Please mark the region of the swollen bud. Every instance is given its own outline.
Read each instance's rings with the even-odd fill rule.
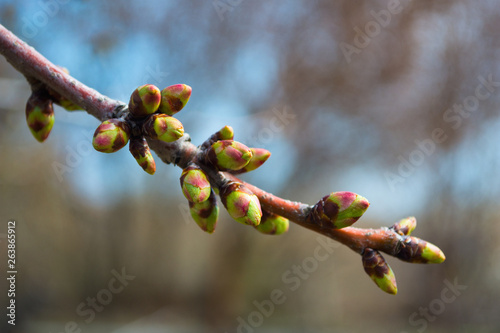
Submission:
[[[377,251],[366,247],[362,255],[362,260],[363,266],[365,271],[376,284],[379,288],[387,293],[392,294],[397,294],[397,287],[395,275],[390,267],[386,262],[382,255]]]
[[[225,185],[220,188],[220,193],[219,193],[221,200],[231,217],[240,223],[255,226],[259,225],[262,217],[262,212],[259,200],[256,195],[251,192],[247,187],[240,183],[230,181]]]
[[[153,157],[150,151],[149,147],[145,138],[141,136],[142,137],[132,137],[130,140],[129,149],[131,153],[134,157],[139,165],[143,168],[143,170],[152,175],[156,172],[156,165]]]
[[[109,119],[101,123],[94,133],[93,140],[93,146],[97,151],[105,153],[112,153],[117,151],[124,147],[127,143],[129,139],[130,135],[130,129],[127,123],[123,120],[114,118],[115,119]]]
[[[338,229],[350,226],[358,220],[362,216],[369,206],[369,202],[363,197],[351,192],[334,192],[329,195],[322,198],[313,208],[310,214],[310,219],[312,223],[317,224],[323,227]]]
[[[203,230],[209,233],[213,233],[215,229],[217,222],[218,218],[219,210],[215,194],[213,190],[212,190],[208,199],[200,203],[189,202],[190,212],[193,219],[201,228]]]
[[[289,220],[281,216],[268,212],[264,210],[262,213],[261,221],[259,225],[255,227],[257,230],[264,234],[273,235],[280,235],[288,231],[289,225]]]
[[[234,131],[232,127],[226,125],[220,130],[216,133],[217,137],[217,140],[233,140],[234,136]]]
[[[201,149],[206,150],[208,150],[211,146],[213,144],[217,141],[222,140],[233,140],[234,136],[234,132],[232,127],[228,126],[224,126],[222,129],[213,134],[206,140],[205,140],[201,146]]]
[[[54,124],[55,118],[52,102],[50,98],[45,93],[33,92],[29,98],[26,105],[26,120],[30,130],[35,139],[41,142],[45,141],[49,135]]]
[[[187,103],[191,95],[192,89],[190,86],[183,84],[177,84],[164,88],[161,92],[161,102],[159,107],[159,111],[168,115],[173,115],[181,110]]]
[[[409,217],[403,219],[396,223],[391,227],[394,231],[403,236],[406,235],[410,235],[416,227],[417,223],[416,218],[414,217]]]
[[[177,119],[167,115],[163,114],[154,114],[144,123],[143,127],[144,131],[149,137],[166,142],[172,142],[177,140],[182,137],[184,133],[184,129],[182,123]]]
[[[180,178],[181,187],[184,195],[189,202],[198,203],[203,202],[208,199],[211,193],[211,187],[206,175],[202,169],[195,164],[191,164],[184,169]]]
[[[155,86],[151,84],[147,84],[141,86],[134,90],[130,98],[129,105],[129,110],[132,115],[138,118],[144,117],[151,114],[155,113],[158,109],[160,104],[161,98],[161,93],[159,89]]]
[[[207,157],[210,162],[217,167],[220,171],[233,170],[238,170],[242,168],[247,165],[250,160],[252,156],[252,152],[248,147],[243,144],[236,141],[230,140],[223,140],[213,143],[208,152]]]
[[[401,244],[400,252],[395,256],[400,259],[412,263],[440,263],[444,262],[446,258],[443,252],[436,246],[419,238],[410,236],[406,236],[400,244]]]
[[[271,155],[271,154],[268,150],[260,148],[251,148],[250,151],[251,149],[252,156],[249,162],[242,168],[232,173],[237,174],[249,172],[254,170],[258,168],[266,162],[267,160]]]

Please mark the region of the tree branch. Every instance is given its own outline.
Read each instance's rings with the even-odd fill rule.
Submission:
[[[387,228],[373,229],[364,229],[352,227],[348,227],[340,229],[322,228],[322,227],[310,222],[308,218],[312,207],[309,205],[299,202],[294,202],[278,197],[259,188],[251,184],[245,182],[232,175],[226,173],[225,176],[231,180],[243,183],[258,197],[262,207],[271,212],[281,216],[285,217],[303,227],[314,231],[338,241],[352,249],[354,251],[361,254],[365,248],[370,248],[379,250],[394,256],[398,254],[398,244],[402,241],[402,237],[392,229]]]
[[[53,64],[44,57],[33,48],[20,39],[2,25],[0,25],[0,53],[3,54],[7,61],[28,79],[34,78],[83,108],[89,113],[101,121],[112,117],[113,111],[125,105],[122,102],[108,98],[95,90],[81,83],[66,73],[59,67]]]
[[[221,172],[216,169],[200,163],[210,180],[212,186],[219,189],[230,181],[241,183],[258,197],[262,210],[284,217],[301,226],[319,233],[340,242],[363,256],[363,264],[367,272],[381,288],[393,294],[395,289],[380,284],[380,274],[388,274],[382,257],[376,251],[378,250],[410,262],[444,262],[444,254],[435,246],[417,238],[409,236],[415,225],[415,220],[403,220],[390,228],[384,227],[377,229],[363,229],[348,227],[329,226],[317,218],[318,212],[314,209],[327,209],[326,197],[313,206],[298,202],[294,202],[277,197],[251,184],[242,181],[228,172]],[[88,87],[66,73],[59,67],[52,63],[0,24],[0,52],[10,64],[26,77],[29,82],[39,81],[65,98],[86,110],[89,114],[102,121],[112,118],[126,117],[129,111],[126,103],[111,99]],[[179,140],[169,143],[147,138],[148,146],[166,163],[176,165],[184,169],[203,154],[206,146],[197,147],[191,143],[189,135],[185,133]],[[383,267],[386,271],[373,273],[373,267]],[[376,259],[376,266],[368,266]],[[386,282],[391,280],[387,277]]]
[[[109,98],[85,85],[66,73],[4,27],[0,24],[0,52],[16,69],[27,77],[35,78],[76,104],[82,107],[91,115],[102,121],[113,117],[115,111],[126,104]],[[372,229],[361,229],[350,227],[339,229],[324,229],[307,221],[308,216],[311,206],[303,203],[286,200],[273,195],[251,184],[244,182],[232,175],[225,173],[225,177],[243,183],[258,197],[263,209],[267,210],[284,217],[297,224],[332,238],[346,245],[360,254],[364,248],[369,247],[394,255],[397,244],[401,237],[392,230],[385,228],[376,230]],[[183,138],[172,143],[167,143],[158,140],[148,139],[148,143],[153,151],[166,163],[175,164],[184,169],[197,153],[197,147],[189,141],[189,135],[185,133]]]

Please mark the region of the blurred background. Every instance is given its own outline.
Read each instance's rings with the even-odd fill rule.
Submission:
[[[144,173],[125,148],[114,155],[100,154],[91,148],[91,137],[99,122],[85,113],[56,109],[56,123],[48,140],[41,145],[32,137],[25,123],[24,107],[30,92],[25,79],[0,56],[0,239],[1,299],[6,299],[6,223],[13,218],[17,221],[17,326],[7,325],[4,314],[0,326],[3,332],[327,332],[499,332],[500,261],[498,197],[500,190],[499,166],[500,46],[498,1],[449,0],[437,1],[251,1],[247,0],[159,1],[0,0],[0,22],[54,63],[66,67],[75,78],[113,98],[127,101],[135,87],[149,82],[161,88],[183,82],[193,87],[192,99],[178,117],[197,145],[225,124],[234,127],[237,141],[272,151],[272,159],[245,179],[282,197],[312,204],[331,191],[352,191],[367,197],[372,205],[356,227],[389,226],[403,217],[415,215],[419,224],[414,234],[439,246],[448,258],[442,265],[411,265],[386,256],[398,279],[399,295],[389,296],[378,289],[363,271],[359,255],[342,246],[332,247],[325,238],[295,225],[283,236],[267,236],[231,220],[223,209],[215,234],[207,235],[187,216],[187,205],[179,187],[180,169],[158,162],[155,176]],[[328,259],[319,262],[313,255],[319,246]],[[120,285],[115,276],[127,275]],[[280,293],[279,304],[270,303]]]

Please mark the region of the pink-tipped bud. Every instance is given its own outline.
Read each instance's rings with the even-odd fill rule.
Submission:
[[[117,151],[124,147],[127,143],[129,139],[130,135],[130,129],[128,125],[124,120],[120,119],[108,119],[100,124],[96,130],[94,134],[93,141],[93,146],[97,151],[105,153],[112,153]]]
[[[177,119],[167,115],[163,114],[154,114],[144,123],[143,127],[144,133],[153,139],[160,140],[166,142],[172,142],[177,140],[182,137],[184,133],[184,129],[182,123]]]
[[[214,143],[208,151],[207,159],[221,171],[232,170],[238,170],[242,168],[247,165],[250,160],[252,156],[252,152],[248,147],[243,144],[236,141],[230,140],[222,140]]]
[[[181,187],[184,195],[188,201],[195,203],[200,203],[208,199],[210,195],[211,191],[211,187],[209,182],[205,173],[197,164],[191,164],[184,169],[180,178]]]
[[[191,87],[185,84],[177,84],[164,88],[161,92],[161,103],[159,107],[159,112],[166,114],[171,116],[180,111],[187,103],[191,95],[192,89]]]
[[[137,118],[141,118],[154,113],[158,110],[160,104],[161,98],[161,93],[159,89],[155,86],[151,84],[147,84],[141,86],[134,90],[130,98],[129,105],[129,110],[132,115]]]
[[[369,207],[369,202],[363,197],[351,192],[334,192],[329,195],[322,198],[313,208],[310,214],[310,221],[323,227],[338,229],[350,226],[360,218]]]
[[[242,168],[231,173],[235,174],[239,174],[249,172],[254,170],[258,168],[262,165],[268,160],[271,155],[271,154],[268,150],[260,148],[251,148],[252,156],[249,162]]]
[[[251,192],[247,187],[240,183],[230,182],[220,189],[220,196],[221,200],[231,217],[240,223],[255,226],[259,225],[261,220],[262,214],[260,203],[256,195]]]

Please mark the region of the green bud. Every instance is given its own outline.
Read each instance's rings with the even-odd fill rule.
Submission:
[[[217,140],[233,140],[234,136],[234,131],[232,127],[226,125],[220,130],[216,133],[217,137]]]
[[[362,260],[363,266],[365,271],[376,284],[380,289],[387,293],[392,294],[397,294],[397,285],[395,276],[392,270],[383,257],[379,252],[370,248],[366,248],[362,255]]]
[[[250,160],[252,156],[251,150],[246,146],[236,141],[230,140],[223,140],[213,143],[208,152],[207,159],[221,171],[232,170],[238,170],[242,168],[247,165]]]
[[[55,102],[65,109],[69,111],[74,111],[83,110],[83,108],[69,100],[61,96],[61,98]]]
[[[403,219],[396,223],[391,227],[394,231],[403,236],[406,235],[410,235],[416,227],[417,223],[416,218],[414,217],[409,217]]]
[[[161,92],[161,103],[159,107],[159,111],[166,114],[171,116],[180,111],[187,103],[191,95],[192,89],[190,86],[183,84],[177,84],[164,88]]]
[[[208,199],[211,193],[211,187],[206,175],[202,169],[195,164],[191,164],[184,169],[180,178],[181,187],[184,195],[188,201],[195,203],[200,203]]]
[[[155,113],[158,109],[160,104],[161,98],[161,93],[159,89],[155,86],[151,84],[147,84],[141,86],[134,90],[130,98],[129,105],[129,110],[132,115],[138,118],[144,117],[151,114]]]
[[[262,213],[261,223],[257,226],[255,228],[262,233],[270,235],[280,235],[288,231],[289,225],[289,220],[283,217],[276,214],[271,213],[264,210]]]
[[[203,150],[207,150],[210,149],[211,145],[220,140],[232,140],[234,136],[234,132],[231,126],[225,126],[220,130],[213,134],[206,140],[203,143],[200,148]]]
[[[167,115],[163,114],[154,114],[144,123],[143,127],[144,131],[149,137],[166,142],[172,142],[177,140],[184,135],[184,129],[182,123],[177,119]]]
[[[232,173],[237,174],[244,173],[252,171],[258,168],[267,161],[267,160],[271,155],[271,154],[268,150],[260,148],[251,148],[252,156],[250,160],[247,165],[246,165],[241,169],[238,170]]]
[[[129,149],[131,153],[134,157],[139,165],[143,168],[143,170],[152,175],[156,172],[156,165],[153,157],[150,151],[149,147],[145,138],[141,136],[142,137],[132,137],[130,140]]]
[[[313,208],[310,214],[310,221],[323,227],[338,229],[350,226],[358,220],[362,216],[369,206],[369,202],[363,197],[351,192],[334,192],[322,198]]]
[[[124,120],[120,119],[108,119],[100,124],[96,130],[93,137],[93,146],[97,151],[105,153],[112,153],[117,151],[124,147],[127,143],[129,139],[130,133],[130,129],[128,125]]]
[[[222,187],[220,189],[220,194],[221,200],[231,217],[240,223],[255,226],[259,225],[262,217],[262,212],[259,200],[249,189],[242,184],[231,181]]]
[[[218,218],[219,210],[216,198],[214,191],[212,190],[208,199],[200,203],[189,202],[190,210],[191,215],[193,219],[201,228],[203,230],[209,233],[213,233],[215,229],[217,222]]]
[[[45,141],[49,135],[54,124],[55,118],[52,102],[45,93],[33,92],[29,98],[26,105],[26,120],[29,128],[33,136],[40,142]]]
[[[446,258],[443,252],[436,246],[419,238],[410,236],[405,236],[401,243],[400,252],[396,256],[400,259],[412,263],[440,263],[444,262]]]

